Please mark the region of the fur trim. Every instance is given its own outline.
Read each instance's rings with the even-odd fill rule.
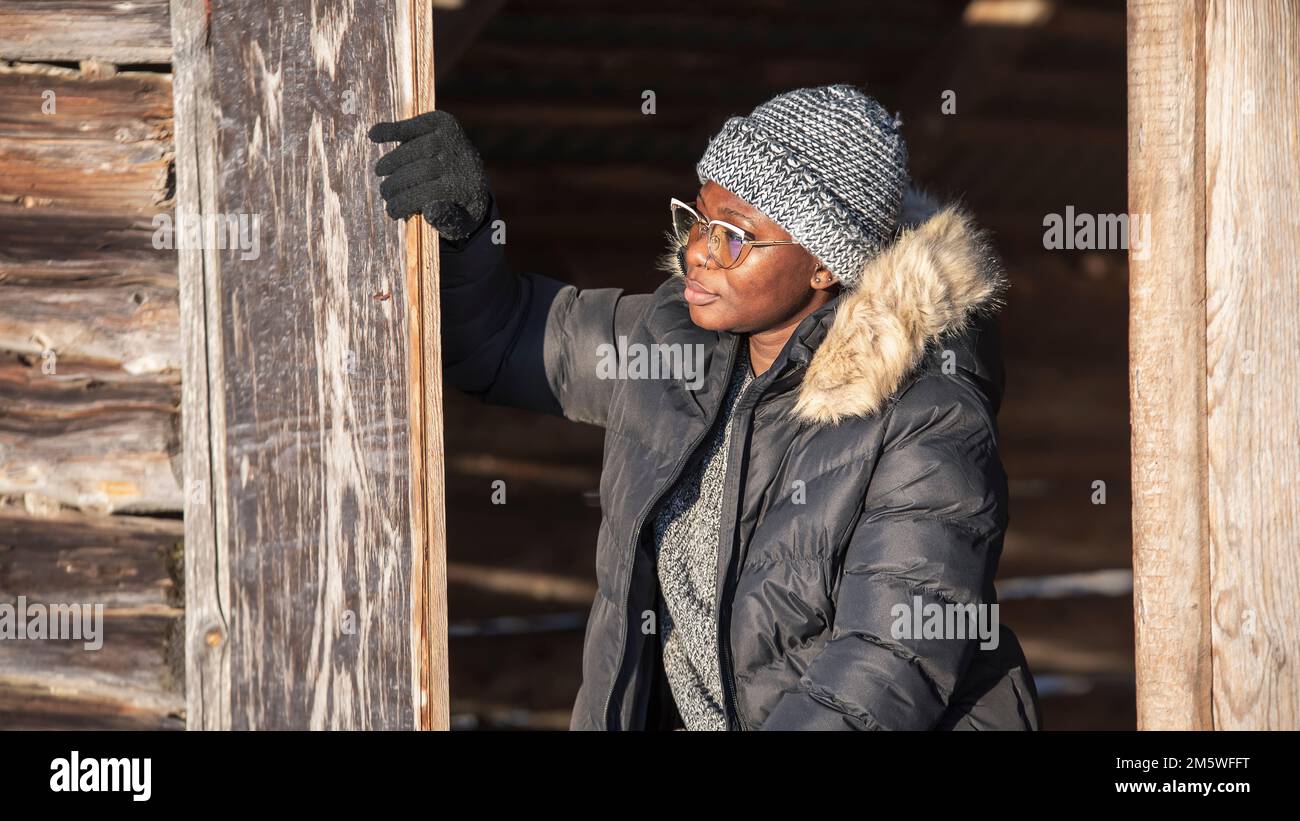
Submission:
[[[897,391],[906,376],[920,363],[928,343],[945,333],[961,331],[976,312],[999,309],[1006,282],[984,238],[967,212],[952,204],[937,211],[913,228],[905,228],[899,238],[866,265],[858,288],[842,295],[832,326],[812,357],[793,412],[800,421],[833,424],[844,418],[874,414]]]
[[[836,423],[845,418],[870,415],[880,410],[922,360],[928,344],[948,332],[960,332],[977,313],[998,311],[1007,282],[985,236],[967,212],[957,205],[939,206],[935,199],[915,187],[908,187],[901,207],[899,238],[865,265],[856,289],[842,293],[833,322],[811,360],[792,413],[804,423]],[[655,267],[673,276],[684,279],[683,243],[669,230],[667,249],[658,259]]]
[[[678,278],[685,279],[685,263],[684,256],[686,243],[672,230],[667,230],[664,235],[668,244],[667,248],[657,259],[655,265],[656,269]]]

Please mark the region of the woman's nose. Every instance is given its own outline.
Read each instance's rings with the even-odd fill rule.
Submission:
[[[703,268],[707,267],[708,261],[708,250],[707,243],[701,238],[697,236],[692,236],[685,249],[684,257],[687,267],[698,267]]]

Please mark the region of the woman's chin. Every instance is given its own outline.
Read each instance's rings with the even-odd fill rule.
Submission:
[[[689,312],[692,322],[702,329],[716,332],[726,330],[726,324],[723,320],[724,318],[717,309],[717,302],[706,305],[700,305],[688,304]]]

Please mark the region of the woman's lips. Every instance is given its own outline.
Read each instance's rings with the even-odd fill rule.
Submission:
[[[700,286],[692,279],[687,276],[684,292],[684,297],[689,304],[700,306],[707,305],[719,299],[718,295],[706,290]]]

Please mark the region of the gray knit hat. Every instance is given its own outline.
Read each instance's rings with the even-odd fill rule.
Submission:
[[[907,183],[907,147],[899,131],[901,123],[872,98],[849,84],[839,84],[784,92],[754,109],[748,117],[730,117],[710,142],[696,168],[701,185],[710,179],[754,206],[812,252],[847,289],[855,288],[866,263],[894,239],[902,199]]]

